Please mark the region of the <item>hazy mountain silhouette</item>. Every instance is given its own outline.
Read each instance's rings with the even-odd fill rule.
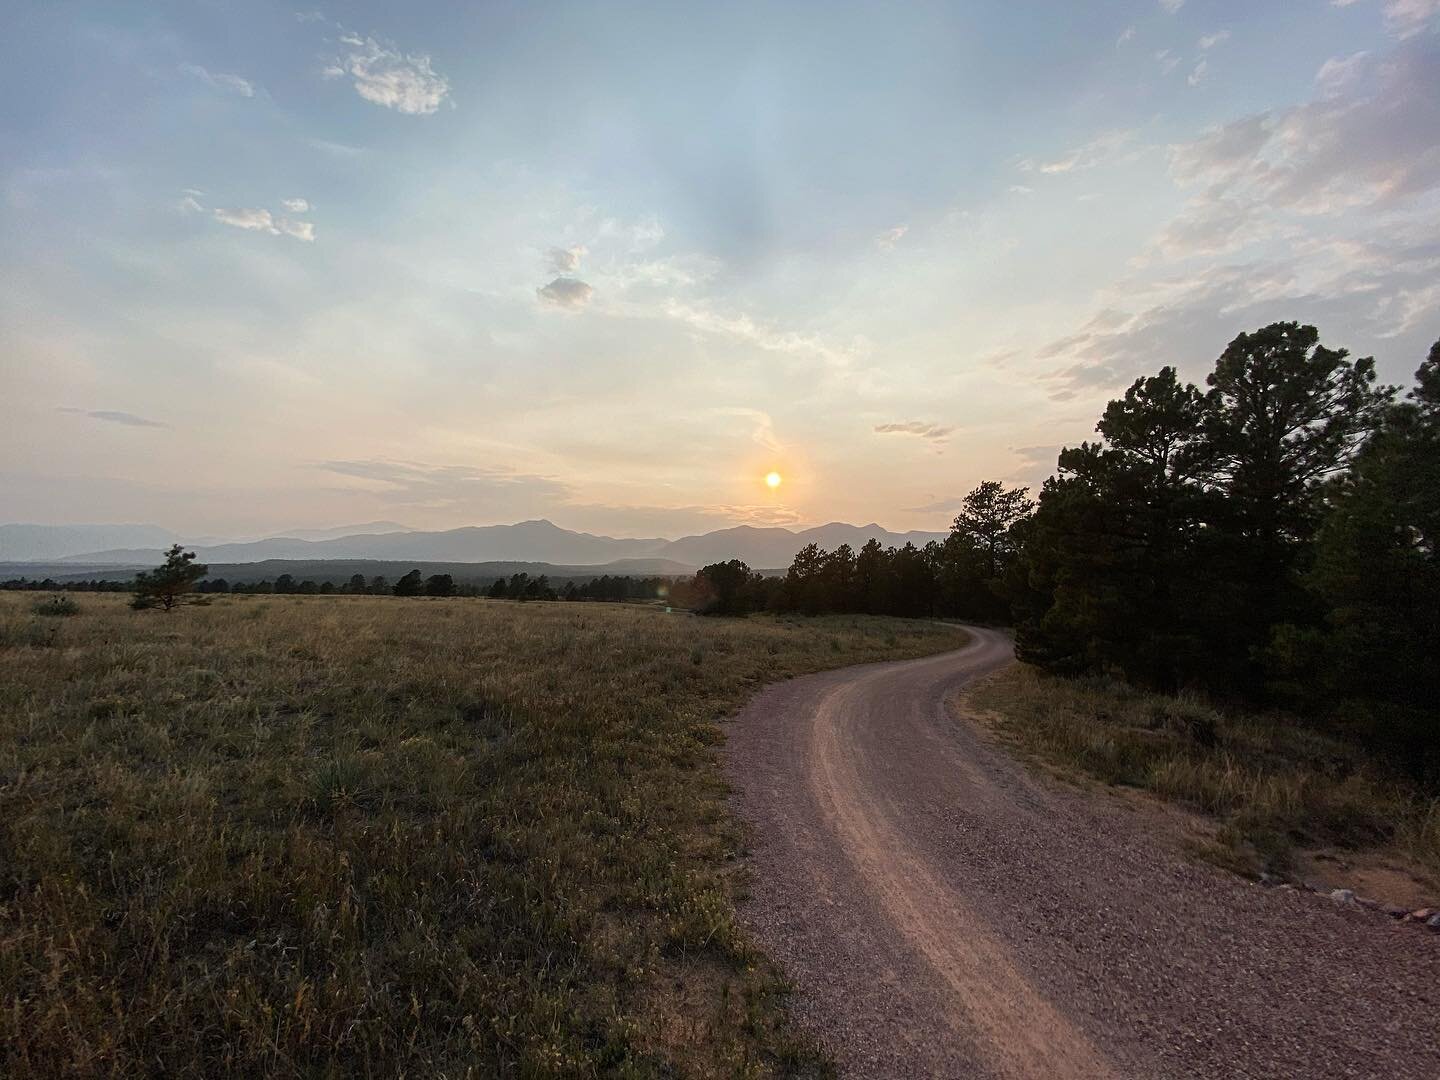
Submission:
[[[596,566],[626,559],[663,559],[691,568],[736,557],[758,569],[787,567],[796,552],[811,542],[830,550],[845,542],[857,549],[873,537],[886,547],[914,542],[918,547],[945,534],[928,532],[893,533],[876,524],[858,526],[835,522],[798,532],[778,527],[739,526],[670,541],[663,538],[615,538],[562,529],[546,519],[513,524],[428,531],[363,532],[328,538],[285,536],[255,541],[193,545],[202,561],[219,564],[250,563],[272,560],[320,560],[353,559],[443,562],[528,561],[573,566]],[[152,545],[82,550],[61,556],[38,554],[30,557],[91,564],[149,564],[172,539],[161,530],[154,530],[162,539]],[[19,561],[26,556],[5,553],[9,561]]]
[[[175,540],[175,533],[152,525],[136,524],[96,524],[64,525],[0,524],[0,561],[25,561],[58,559],[86,552],[119,548],[143,548],[157,551]]]
[[[755,569],[787,567],[797,552],[811,542],[829,551],[845,543],[857,550],[873,537],[886,547],[902,547],[907,541],[922,546],[931,540],[944,539],[945,533],[923,532],[893,533],[876,524],[857,526],[836,522],[796,532],[780,527],[741,526],[683,538],[669,543],[656,553],[662,557],[696,567],[737,557]]]

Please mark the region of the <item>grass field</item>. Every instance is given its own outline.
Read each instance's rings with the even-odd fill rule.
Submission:
[[[124,596],[78,595],[79,614],[39,614],[33,595],[0,593],[0,1076],[755,1076],[824,1072],[824,1062],[785,1028],[776,977],[735,926],[737,826],[728,818],[716,758],[721,719],[765,681],[837,665],[925,654],[957,645],[960,632],[940,625],[868,618],[711,620],[637,607],[349,597],[226,597],[168,614],[127,610]]]
[[[1327,848],[1384,855],[1409,868],[1430,884],[1440,884],[1440,801],[1423,797],[1359,746],[1323,734],[1283,716],[1221,713],[1196,697],[1152,695],[1106,679],[1058,679],[1017,664],[973,687],[965,700],[1010,746],[1061,771],[1113,785],[1140,789],[1208,815],[1219,823],[1215,841],[1201,853],[1240,873],[1289,873],[1300,851]]]

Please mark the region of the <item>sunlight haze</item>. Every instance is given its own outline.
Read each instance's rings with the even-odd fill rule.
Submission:
[[[8,522],[151,522],[192,535],[244,535],[381,518],[429,529],[547,517],[563,527],[624,536],[673,536],[731,525],[878,521],[893,529],[943,529],[982,477],[1038,486],[1061,446],[1089,438],[1100,406],[1164,362],[1199,379],[1235,332],[1285,317],[1318,323],[1327,341],[1376,358],[1382,380],[1402,383],[1439,329],[1440,56],[1431,0],[1108,2],[1090,4],[495,5],[19,4],[6,8],[0,204],[0,499]]]

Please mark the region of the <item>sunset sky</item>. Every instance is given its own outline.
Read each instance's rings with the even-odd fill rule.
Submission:
[[[312,10],[262,2],[72,3],[8,3],[0,56],[0,522],[144,521],[195,534],[241,535],[384,518],[430,529],[546,517],[563,526],[616,535],[678,535],[741,523],[878,522],[895,529],[944,527],[965,492],[986,477],[1036,485],[1133,378],[1171,362],[1197,381],[1233,334],[1281,318],[1317,323],[1326,342],[1376,357],[1383,378],[1406,383],[1440,326],[1440,0],[1096,0],[1086,3],[818,4],[344,4]]]

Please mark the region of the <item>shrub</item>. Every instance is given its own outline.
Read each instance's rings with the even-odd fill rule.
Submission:
[[[60,617],[77,615],[80,611],[79,605],[71,598],[62,594],[58,594],[38,601],[32,605],[31,612],[37,615]]]

